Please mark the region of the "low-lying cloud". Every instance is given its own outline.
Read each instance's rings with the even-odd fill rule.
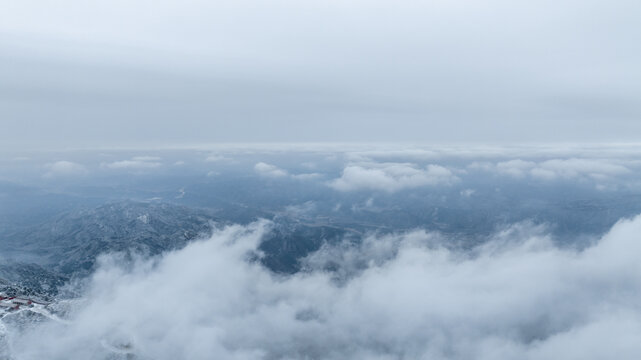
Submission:
[[[216,162],[227,161],[231,159],[227,157],[219,154],[212,153],[204,160],[207,162]]]
[[[88,172],[84,166],[74,162],[63,160],[60,161],[56,161],[45,165],[46,172],[43,176],[46,178],[65,177],[83,175]]]
[[[310,271],[287,277],[273,275],[259,264],[247,260],[269,228],[267,221],[217,230],[211,237],[154,260],[141,261],[134,266],[124,266],[113,257],[104,258],[83,299],[70,314],[68,324],[54,323],[33,327],[10,339],[15,359],[113,359],[131,352],[138,359],[558,359],[638,359],[641,354],[641,262],[637,261],[640,250],[641,217],[619,222],[594,245],[583,250],[560,248],[541,229],[518,225],[496,234],[493,240],[470,251],[449,250],[447,237],[418,231],[403,234],[367,237],[361,245],[327,247],[307,261]],[[345,271],[345,281],[336,282],[336,274],[321,270],[329,260]]]
[[[288,172],[273,165],[262,162],[258,162],[260,163],[255,164],[254,169],[258,174],[262,176],[275,178],[280,177],[285,177],[289,175]]]
[[[128,160],[114,161],[114,162],[102,164],[104,168],[105,167],[111,169],[123,169],[138,170],[151,169],[159,167],[162,165],[161,158],[157,157],[149,156],[137,156]]]
[[[380,190],[392,193],[405,189],[427,186],[450,185],[460,180],[451,170],[439,165],[429,165],[425,168],[421,168],[409,163],[365,163],[363,164],[355,164],[346,166],[343,171],[341,177],[330,182],[329,185],[336,190],[341,191],[374,190]]]
[[[258,162],[254,167],[255,172],[264,177],[271,178],[289,178],[301,180],[310,180],[315,179],[322,176],[317,173],[312,173],[290,174],[289,172],[274,165],[262,162]]]
[[[501,174],[517,178],[530,177],[544,180],[575,179],[590,179],[596,181],[608,180],[618,176],[626,175],[632,172],[622,161],[602,159],[590,159],[570,158],[568,159],[551,159],[539,162],[516,159],[499,162],[495,164],[484,162],[477,162],[470,165],[470,168],[491,171]]]

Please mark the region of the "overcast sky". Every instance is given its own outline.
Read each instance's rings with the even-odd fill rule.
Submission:
[[[257,0],[117,0],[105,1],[69,0],[0,0],[0,149],[165,145],[217,142],[362,141],[460,142],[641,141],[641,3],[637,0],[567,0],[563,1],[453,0],[402,1],[358,0],[261,1]]]

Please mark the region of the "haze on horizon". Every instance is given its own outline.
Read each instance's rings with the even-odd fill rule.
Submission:
[[[589,0],[518,2],[500,0],[472,1],[269,1],[75,1],[3,1],[0,16],[0,149],[62,148],[96,146],[147,146],[212,142],[329,142],[333,141],[490,142],[592,142],[641,140],[641,87],[640,2],[629,0],[606,2]]]

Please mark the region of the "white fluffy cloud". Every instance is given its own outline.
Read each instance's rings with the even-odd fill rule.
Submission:
[[[604,160],[580,159],[573,158],[569,159],[554,159],[545,161],[539,164],[537,168],[533,169],[532,176],[543,177],[551,176],[563,178],[573,178],[585,176],[589,176],[597,179],[607,177],[627,174],[631,172],[626,166],[617,163]]]
[[[50,163],[45,165],[46,172],[43,176],[47,178],[62,177],[76,176],[85,174],[87,171],[85,167],[77,163],[63,160]]]
[[[159,161],[162,159],[158,157],[148,156],[137,156],[127,160],[117,161],[109,163],[102,164],[104,167],[112,169],[131,169],[136,170],[151,169],[159,167],[163,164]]]
[[[141,359],[291,359],[302,358],[329,359],[563,359],[638,359],[641,354],[641,280],[640,243],[641,218],[620,222],[593,246],[582,251],[558,248],[540,230],[518,225],[497,234],[494,240],[467,253],[439,247],[446,239],[417,230],[406,234],[368,237],[361,246],[322,250],[321,254],[351,271],[348,280],[337,284],[327,272],[315,271],[288,277],[274,276],[256,263],[247,262],[247,253],[254,250],[269,226],[263,222],[244,227],[235,225],[215,232],[212,237],[155,260],[142,261],[133,267],[120,266],[114,258],[104,258],[83,299],[73,306],[67,324],[53,323],[29,328],[9,340],[16,359],[105,359],[132,353]]]
[[[204,160],[207,162],[217,162],[231,160],[225,156],[218,154],[212,153]]]
[[[457,176],[450,170],[444,167],[437,165],[429,165],[423,169],[407,163],[365,163],[359,164],[349,165],[345,167],[340,178],[336,179],[328,184],[333,188],[340,191],[371,190],[381,190],[389,192],[395,192],[403,189],[420,187],[425,186],[449,185],[459,180]]]
[[[316,173],[312,173],[290,174],[289,172],[274,165],[269,164],[262,162],[258,162],[260,163],[255,164],[254,169],[258,174],[265,177],[274,178],[281,178],[288,177],[293,179],[304,180],[310,180],[315,179],[321,177],[321,174]]]
[[[269,164],[262,162],[258,162],[260,163],[255,164],[254,169],[258,174],[262,176],[275,178],[280,177],[285,177],[290,174],[286,171],[277,167],[277,166]]]
[[[471,197],[477,191],[473,189],[463,189],[465,190],[461,190],[460,193],[461,196],[467,198]]]
[[[618,160],[569,158],[570,159],[551,159],[539,162],[516,159],[499,162],[495,164],[488,162],[478,162],[472,163],[469,167],[473,169],[489,171],[493,171],[499,174],[520,178],[530,176],[534,178],[546,180],[567,179],[592,179],[597,181],[610,179],[618,176],[630,174],[631,170],[625,164],[634,164],[634,162]]]

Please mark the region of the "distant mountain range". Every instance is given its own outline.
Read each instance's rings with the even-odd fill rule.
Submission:
[[[11,208],[4,203],[5,224],[13,224],[18,217],[20,226],[5,226],[0,233],[0,287],[10,286],[28,291],[52,294],[71,278],[87,276],[93,271],[97,257],[105,253],[122,253],[126,257],[136,254],[152,256],[183,247],[191,241],[211,233],[213,227],[234,223],[245,224],[263,217],[274,222],[271,231],[265,236],[259,248],[264,254],[259,261],[274,272],[295,273],[301,269],[300,260],[326,243],[338,242],[345,238],[360,239],[363,234],[374,232],[404,231],[417,228],[440,232],[464,246],[473,246],[496,231],[500,226],[525,220],[548,225],[559,241],[587,243],[584,238],[600,234],[608,230],[618,219],[638,213],[641,208],[638,196],[584,199],[561,199],[554,201],[518,201],[509,197],[500,198],[478,195],[476,201],[464,204],[434,205],[435,199],[405,201],[401,205],[387,204],[381,198],[378,205],[362,209],[347,205],[340,208],[333,208],[319,201],[307,211],[300,211],[248,205],[241,202],[226,201],[207,208],[156,201],[116,201],[100,205],[76,204],[69,211],[60,211],[57,215],[31,216],[31,212],[9,216]]]
[[[0,286],[12,286],[39,293],[55,293],[60,286],[73,277],[82,277],[91,273],[100,254],[117,252],[125,255],[140,254],[151,256],[182,247],[197,238],[207,236],[214,227],[230,222],[220,217],[226,212],[192,208],[168,203],[124,201],[103,205],[96,208],[66,213],[26,229],[6,235],[0,241],[0,249],[5,256],[4,262],[0,265]],[[275,272],[292,273],[299,270],[299,259],[316,250],[326,241],[338,241],[346,234],[354,231],[330,226],[306,224],[281,216],[274,224],[273,230],[266,236],[260,246],[265,256],[261,258],[262,263]],[[234,212],[233,217],[239,216]]]

